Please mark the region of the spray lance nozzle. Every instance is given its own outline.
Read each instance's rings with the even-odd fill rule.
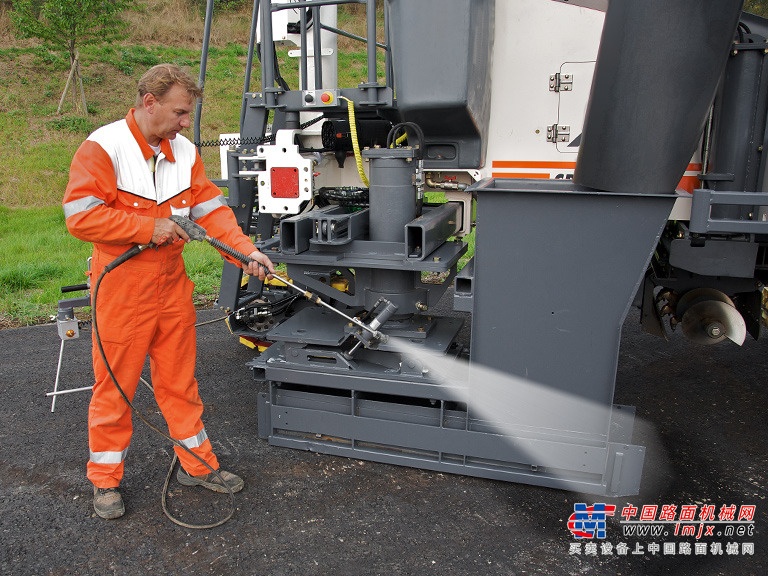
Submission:
[[[348,315],[335,308],[313,293],[298,286],[284,277],[270,272],[263,264],[259,263],[270,275],[304,296],[307,300],[324,307],[353,323],[361,330],[354,335],[359,341],[350,352],[350,355],[361,343],[367,348],[387,340],[387,336],[377,329],[390,317],[395,313],[398,307],[381,297],[374,306],[374,311],[383,304],[383,309],[371,320],[370,324],[366,324],[359,319]],[[177,215],[171,215],[170,219],[185,231],[191,240],[203,241],[208,243],[223,253],[227,254],[245,264],[250,264],[254,260],[219,240],[208,235],[204,228],[188,218]]]
[[[371,311],[372,318],[366,326],[367,330],[358,330],[352,334],[358,341],[345,355],[350,358],[362,344],[365,348],[376,348],[380,344],[386,343],[389,339],[387,335],[380,332],[378,328],[384,324],[394,315],[397,310],[397,306],[393,303],[387,300],[382,297],[377,300]]]

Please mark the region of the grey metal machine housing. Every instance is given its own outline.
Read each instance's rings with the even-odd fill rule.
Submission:
[[[356,199],[354,208],[340,201],[277,220],[258,210],[259,182],[247,175],[264,168],[252,150],[279,129],[301,129],[299,113],[318,109],[307,102],[305,91],[282,87],[273,57],[261,57],[262,91],[244,90],[240,144],[229,151],[228,201],[243,227],[274,260],[285,264],[289,277],[341,311],[368,321],[377,302],[388,301],[396,311],[379,329],[391,338],[358,346],[352,325],[329,310],[291,301],[289,291],[261,285],[252,278],[244,287],[237,267],[224,266],[219,305],[232,312],[266,299],[264,317],[249,325],[233,323],[233,332],[256,340],[265,349],[248,365],[267,388],[258,398],[259,435],[272,444],[370,460],[612,496],[638,493],[646,449],[632,443],[634,408],[613,404],[621,325],[635,296],[678,282],[671,276],[656,276],[658,247],[664,247],[677,184],[708,121],[714,98],[729,99],[722,80],[741,12],[741,1],[720,2],[717,10],[702,9],[699,0],[611,1],[608,8],[574,180],[481,180],[469,189],[477,204],[475,257],[457,275],[457,264],[468,248],[455,234],[464,209],[460,203],[424,204],[424,168],[477,168],[484,160],[488,130],[495,1],[491,0],[386,0],[385,81],[381,84],[374,41],[368,41],[368,80],[356,88],[337,88],[338,105],[323,110],[327,120],[346,118],[341,96],[352,101],[361,123],[389,121],[394,134],[406,134],[408,145],[371,145],[363,153],[371,177],[366,200],[359,202],[358,191],[338,190],[336,198]],[[471,345],[456,343],[464,321],[460,314],[437,317],[433,308],[454,281],[454,310],[471,315]],[[261,55],[273,53],[271,15],[286,5],[260,2]],[[744,235],[763,233],[763,226],[740,230],[725,226],[728,237],[710,241],[738,242],[741,256],[732,268],[748,268],[754,253],[742,251]],[[300,2],[302,45],[309,43],[307,20],[320,24],[320,2]],[[692,250],[678,250],[672,244],[673,262],[679,269],[700,267]],[[436,17],[456,34],[422,38]],[[699,223],[712,213],[705,208],[689,225],[690,235],[711,233]],[[376,3],[367,1],[368,38],[375,38]],[[457,363],[450,375],[434,370],[435,357]],[[624,150],[627,118],[634,122],[631,155]],[[305,50],[300,72],[302,87],[309,81]],[[322,86],[322,64],[314,57],[315,83]],[[484,410],[482,395],[492,394],[493,413]],[[709,276],[719,269],[705,266],[700,270]],[[752,235],[749,250],[758,250]]]

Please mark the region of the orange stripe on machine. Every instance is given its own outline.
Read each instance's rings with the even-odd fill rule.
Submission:
[[[535,179],[571,179],[577,162],[567,161],[505,160],[493,160],[492,165],[492,177],[496,178]],[[699,177],[702,165],[698,163],[689,163],[677,187],[690,193],[700,185]],[[548,170],[546,173],[541,170]]]

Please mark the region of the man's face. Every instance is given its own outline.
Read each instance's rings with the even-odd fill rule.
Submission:
[[[184,129],[189,127],[191,123],[191,115],[194,103],[192,98],[185,89],[178,85],[173,85],[162,99],[155,99],[150,112],[152,137],[173,140],[177,134]]]

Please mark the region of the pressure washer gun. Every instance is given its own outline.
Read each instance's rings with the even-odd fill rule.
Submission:
[[[355,345],[347,354],[351,356],[361,344],[367,348],[374,348],[388,340],[388,336],[377,329],[397,311],[397,306],[383,298],[379,299],[374,306],[372,313],[380,309],[368,324],[355,317],[346,314],[327,303],[313,293],[298,286],[282,276],[269,272],[263,264],[258,264],[275,278],[299,293],[308,300],[327,309],[351,322],[351,323],[359,329],[351,334],[359,341]],[[255,260],[219,240],[208,235],[204,228],[188,218],[177,215],[171,215],[170,219],[185,231],[191,240],[206,242],[220,251],[247,265]]]

